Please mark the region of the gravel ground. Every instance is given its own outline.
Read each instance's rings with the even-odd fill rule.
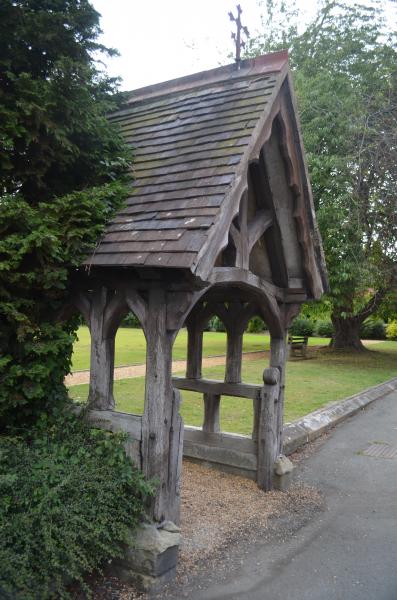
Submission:
[[[237,560],[254,541],[267,535],[282,535],[287,538],[312,517],[314,513],[321,509],[323,503],[321,495],[315,488],[293,485],[288,492],[273,491],[265,494],[257,486],[255,482],[241,477],[226,474],[184,460],[181,512],[182,541],[176,579],[159,594],[150,596],[138,593],[132,586],[128,586],[111,577],[98,578],[91,581],[95,600],[122,600],[171,599],[176,596],[188,597],[193,578],[204,571],[217,576],[225,569],[225,565]],[[294,463],[307,455],[303,453],[294,455]],[[75,595],[76,600],[81,596]]]

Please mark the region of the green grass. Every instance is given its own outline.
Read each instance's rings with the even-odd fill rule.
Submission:
[[[382,342],[371,347],[371,351],[361,354],[335,354],[323,351],[311,353],[308,360],[292,360],[287,363],[285,413],[285,421],[294,420],[330,402],[344,398],[397,375],[397,342]],[[252,401],[228,397],[221,397],[221,427],[223,431],[250,434],[252,426]],[[114,390],[117,410],[141,414],[143,410],[144,377],[115,381]],[[202,426],[203,410],[201,395],[193,392],[182,392],[182,405],[181,412],[186,425]],[[243,381],[257,383],[262,383],[262,371],[266,365],[264,360],[256,360],[243,362]],[[203,376],[221,380],[224,375],[224,366],[203,368]],[[88,393],[88,385],[81,385],[70,388],[70,395],[77,400],[85,400]]]
[[[142,329],[121,328],[117,331],[115,350],[115,366],[120,366],[145,363],[146,354],[146,342]],[[73,371],[89,369],[90,357],[90,335],[87,327],[80,327],[78,333],[78,340],[74,347],[73,360]],[[204,332],[203,356],[209,356],[222,355],[226,353],[226,334],[221,332]],[[245,333],[244,338],[244,352],[251,352],[269,349],[270,340],[268,335]],[[173,355],[173,360],[186,359],[187,333],[184,328],[178,335],[174,344]],[[327,344],[329,340],[322,338],[311,338],[308,342],[312,345]]]

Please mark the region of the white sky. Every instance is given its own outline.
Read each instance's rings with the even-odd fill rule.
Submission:
[[[236,25],[230,22],[228,15],[230,10],[235,14],[238,1],[232,0],[90,0],[101,16],[102,44],[119,49],[121,56],[107,61],[107,68],[109,75],[123,77],[121,89],[130,90],[219,66],[231,62],[227,55],[235,50],[230,36]],[[242,21],[248,28],[252,36],[261,28],[260,16],[265,10],[259,6],[261,0],[239,0],[243,10]],[[298,5],[309,14],[314,12],[317,0],[295,0]]]
[[[101,27],[104,33],[100,41],[106,45],[117,48],[122,56],[107,61],[107,69],[110,75],[123,77],[122,89],[129,90],[219,66],[231,62],[228,56],[234,49],[231,33],[235,28],[227,16],[230,9],[235,15],[237,2],[230,0],[90,0],[101,16]],[[239,0],[243,10],[242,21],[248,28],[251,35],[260,28],[261,22],[260,18],[261,10],[256,0]],[[298,0],[305,6],[314,6],[316,0]]]

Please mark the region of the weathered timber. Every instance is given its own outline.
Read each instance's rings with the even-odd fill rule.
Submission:
[[[239,327],[239,323],[235,323],[234,326],[227,328],[227,350],[226,359],[225,382],[230,383],[241,383],[242,352],[243,346],[243,335],[244,331]]]
[[[187,344],[187,361],[186,378],[191,379],[200,379],[202,375],[202,361],[203,339],[203,329],[197,320],[189,320],[187,324],[188,341]]]
[[[277,424],[277,416],[275,412],[275,405],[278,399],[279,393],[280,372],[277,368],[273,367],[264,370],[263,374],[264,386],[261,391],[261,405],[258,436],[258,452],[257,483],[261,489],[268,491],[272,489],[274,463],[279,452]]]
[[[109,327],[106,332],[106,310],[109,305],[109,295],[106,288],[102,288],[92,293],[90,313],[91,350],[90,371],[90,379],[88,403],[91,408],[99,410],[106,410],[113,409],[115,405],[113,394],[114,361],[115,339],[115,329]]]
[[[257,447],[255,443],[245,436],[239,436],[238,434],[220,433],[210,433],[191,427],[185,427],[184,450],[184,457],[202,461],[225,467],[236,472],[243,472],[251,478],[256,478],[257,460]]]
[[[180,462],[179,455],[181,451],[181,423],[178,418],[179,400],[179,394],[174,394],[171,377],[172,350],[173,336],[166,328],[167,309],[165,292],[160,289],[149,290],[148,312],[150,316],[146,323],[145,333],[147,344],[146,371],[145,406],[142,424],[143,432],[142,451],[144,472],[147,478],[157,478],[159,482],[157,494],[151,506],[151,512],[153,519],[159,522],[164,520],[179,521],[180,496],[178,471]],[[169,462],[172,456],[174,462]]]
[[[253,427],[251,436],[254,441],[258,441],[260,423],[261,407],[262,399],[261,401],[262,388],[258,390],[256,397],[253,400]]]
[[[246,384],[240,383],[236,384],[232,383],[227,383],[222,381],[203,379],[197,380],[178,377],[173,377],[172,379],[174,387],[183,390],[187,390],[217,395],[226,395],[240,397],[242,398],[255,399],[257,391],[261,386],[254,384]]]
[[[275,215],[275,200],[270,187],[265,163],[261,160],[250,163],[250,175],[252,183],[256,196],[262,198],[263,205],[265,209],[270,211],[272,221],[272,225],[268,230],[265,239],[266,248],[271,268],[273,281],[277,286],[284,287],[288,287],[288,274],[285,260],[284,251],[281,238],[280,227]]]
[[[254,476],[263,489],[271,489],[274,461],[281,452],[286,348],[286,331],[303,301],[319,297],[326,286],[326,276],[291,87],[286,52],[242,62],[240,71],[228,66],[135,92],[127,108],[113,115],[127,142],[135,148],[134,180],[130,197],[108,226],[97,247],[74,278],[74,289],[82,291],[81,311],[88,320],[93,339],[92,348],[90,403],[108,415],[114,415],[112,389],[115,332],[123,314],[131,309],[140,320],[147,340],[147,371],[144,414],[141,420],[141,441],[134,439],[145,475],[160,482],[149,510],[154,522],[179,521],[180,488],[183,424],[179,414],[180,389],[196,391],[204,395],[203,431],[186,431],[185,450],[189,456]],[[264,371],[264,386],[241,383],[242,340],[249,318],[260,314],[271,333],[270,368]],[[225,324],[227,339],[225,382],[202,379],[202,347],[204,326],[214,314]],[[254,402],[252,440],[220,434],[219,413],[221,395],[236,396]],[[177,332],[185,325],[188,330],[187,378],[171,378],[172,348]],[[137,423],[115,416],[108,427],[138,427]]]
[[[204,432],[215,433],[220,431],[220,395],[204,393],[203,395],[204,409],[204,417],[202,429]]]
[[[270,355],[270,366],[278,369],[280,375],[278,387],[279,387],[275,410],[276,412],[278,454],[282,454],[282,443],[284,404],[285,378],[285,367],[287,351],[286,336],[286,331],[283,337],[279,338],[271,338]]]

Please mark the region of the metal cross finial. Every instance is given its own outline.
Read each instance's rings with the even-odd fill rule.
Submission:
[[[240,68],[241,58],[241,48],[245,48],[245,42],[241,38],[241,32],[243,32],[248,39],[249,33],[247,27],[243,26],[241,22],[241,16],[242,10],[240,4],[236,5],[237,11],[237,17],[235,17],[231,11],[228,13],[230,20],[235,22],[237,26],[237,34],[233,32],[231,36],[235,43],[236,47],[236,54],[235,59],[238,70]]]

